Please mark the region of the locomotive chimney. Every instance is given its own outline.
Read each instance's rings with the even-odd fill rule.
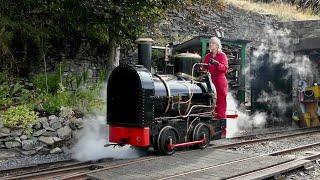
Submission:
[[[153,40],[150,38],[139,38],[135,41],[138,45],[138,64],[141,65],[142,65],[150,71],[151,71],[151,66],[152,46]]]

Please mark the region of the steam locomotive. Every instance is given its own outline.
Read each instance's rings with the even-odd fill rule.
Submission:
[[[172,73],[151,73],[151,65],[152,39],[138,39],[138,65],[130,65],[124,64],[120,65],[113,70],[109,78],[107,89],[107,122],[109,126],[109,141],[118,145],[131,145],[135,147],[143,148],[147,149],[151,147],[163,155],[170,155],[174,153],[178,147],[194,146],[202,149],[207,147],[211,140],[223,138],[226,134],[226,119],[216,120],[214,111],[216,102],[216,92],[209,73],[205,73],[195,76],[197,67],[201,66],[201,57],[195,54],[185,53],[175,56]],[[236,115],[229,115],[229,118],[235,118]]]

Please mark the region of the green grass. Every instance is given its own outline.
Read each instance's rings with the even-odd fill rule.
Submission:
[[[255,2],[251,0],[224,0],[226,4],[230,4],[242,9],[254,12],[261,14],[269,14],[274,15],[278,17],[282,20],[284,21],[297,20],[319,20],[320,16],[316,15],[313,15],[311,10],[302,11],[297,9],[294,5],[291,5],[283,3],[278,3],[272,2],[274,3],[269,3]]]

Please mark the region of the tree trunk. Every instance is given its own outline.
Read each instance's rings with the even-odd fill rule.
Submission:
[[[106,79],[108,82],[108,79],[113,69],[119,65],[120,55],[120,48],[121,47],[117,46],[115,39],[111,39],[108,45],[107,52],[108,50],[107,55],[106,64],[107,70],[106,75]]]
[[[107,85],[109,77],[113,69],[119,65],[120,55],[120,46],[117,47],[116,41],[113,38],[108,45],[107,50],[106,69],[106,85]],[[106,107],[107,109],[107,105],[106,103]]]

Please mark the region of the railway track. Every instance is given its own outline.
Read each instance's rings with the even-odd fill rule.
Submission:
[[[86,162],[80,163],[80,162],[58,167],[49,169],[45,169],[34,172],[22,174],[23,175],[18,175],[3,177],[4,180],[19,179],[80,179],[85,179],[87,174],[121,167],[129,165],[146,161],[151,161],[162,157],[160,156],[147,156],[132,160],[125,160],[117,162],[112,162],[106,166],[106,163],[100,163]],[[226,144],[222,145],[210,146],[208,148],[220,149],[224,149],[248,144],[259,143],[259,142],[275,140],[282,139],[310,134],[319,133],[319,130],[310,130],[306,132],[296,133],[286,135],[281,135],[269,138],[256,139]],[[274,155],[272,156],[293,152],[307,148],[320,145],[320,143],[315,143],[293,148],[288,149],[272,153],[263,155],[255,156],[256,157]],[[245,159],[232,162],[227,163],[235,163],[250,159],[255,157],[249,158],[245,158]],[[225,163],[206,168],[212,168],[225,165],[227,164]],[[191,151],[182,151],[176,153],[187,153]],[[200,169],[194,172],[201,171]],[[168,178],[175,178],[173,177],[165,177]],[[179,176],[185,175],[184,173]],[[207,169],[202,169],[202,171],[205,170]],[[187,173],[192,173],[191,171]]]
[[[305,132],[295,133],[287,135],[281,135],[273,137],[260,138],[256,139],[242,141],[233,143],[218,145],[211,146],[208,148],[223,149],[228,148],[235,147],[243,145],[252,144],[256,143],[269,141],[283,139],[288,138],[301,136],[305,135],[309,135],[313,134],[320,133],[320,131],[318,128],[317,130],[313,130]],[[238,136],[237,138],[239,138]]]
[[[158,180],[162,180],[171,179],[196,173],[203,171],[206,171],[215,168],[219,167],[233,164],[238,163],[249,160],[255,159],[260,157],[267,156],[282,155],[308,148],[320,145],[320,141],[319,143],[315,143],[288,149],[283,150],[271,153],[260,155],[255,156],[229,162],[223,163],[216,165],[210,166],[187,172],[177,174],[170,176],[164,177]],[[237,175],[237,176],[230,177],[227,179],[242,179],[245,177],[251,175],[249,174],[257,173],[257,171],[256,169],[255,171]],[[304,158],[303,159],[295,160],[293,161],[295,162],[303,160],[315,160],[320,158],[320,153],[318,153]],[[272,168],[278,166],[282,164],[276,164],[276,165],[268,167],[267,168]],[[266,169],[266,168],[265,168],[257,170],[259,171]]]
[[[244,139],[248,140],[246,139],[258,138],[258,136],[262,136],[278,134],[283,134],[292,133],[290,132],[296,133],[300,131],[304,132],[315,131],[319,130],[320,132],[320,128],[318,127],[314,127],[310,128],[305,128],[291,129],[287,130],[289,129],[281,130],[265,132],[255,133],[250,133],[245,135],[237,136],[230,138],[231,139]]]
[[[73,167],[74,166],[65,166],[65,167],[46,170],[40,171],[34,173],[17,176],[3,177],[3,180],[14,180],[25,179],[23,180],[30,179],[61,179],[65,179],[74,178],[81,179],[81,177],[85,177],[86,174],[89,173],[116,168],[140,162],[153,160],[159,158],[161,158],[161,156],[154,156],[150,157],[144,157],[133,160],[131,160],[121,163],[116,163],[113,165],[108,166],[104,166],[100,165],[103,163],[82,165]]]
[[[49,176],[54,174],[57,175],[61,172],[65,172],[77,170],[86,170],[84,169],[91,170],[99,167],[95,166],[94,166],[93,162],[70,162],[70,163],[67,161],[62,163],[65,163],[58,166],[54,165],[56,163],[53,163],[43,164],[38,167],[40,168],[36,170],[34,169],[38,166],[24,167],[19,168],[6,170],[1,172],[3,174],[11,174],[0,178],[3,179],[11,180],[16,179],[28,179],[39,178]],[[55,167],[51,167],[49,166],[54,166]]]
[[[61,168],[66,167],[83,165],[90,162],[80,162],[72,160],[67,160],[63,161],[51,162],[49,163],[37,164],[29,166],[23,166],[15,168],[6,169],[4,170],[0,170],[0,178],[4,176],[18,175],[25,174],[29,174],[36,171],[40,169],[43,170],[53,169],[58,167]]]

